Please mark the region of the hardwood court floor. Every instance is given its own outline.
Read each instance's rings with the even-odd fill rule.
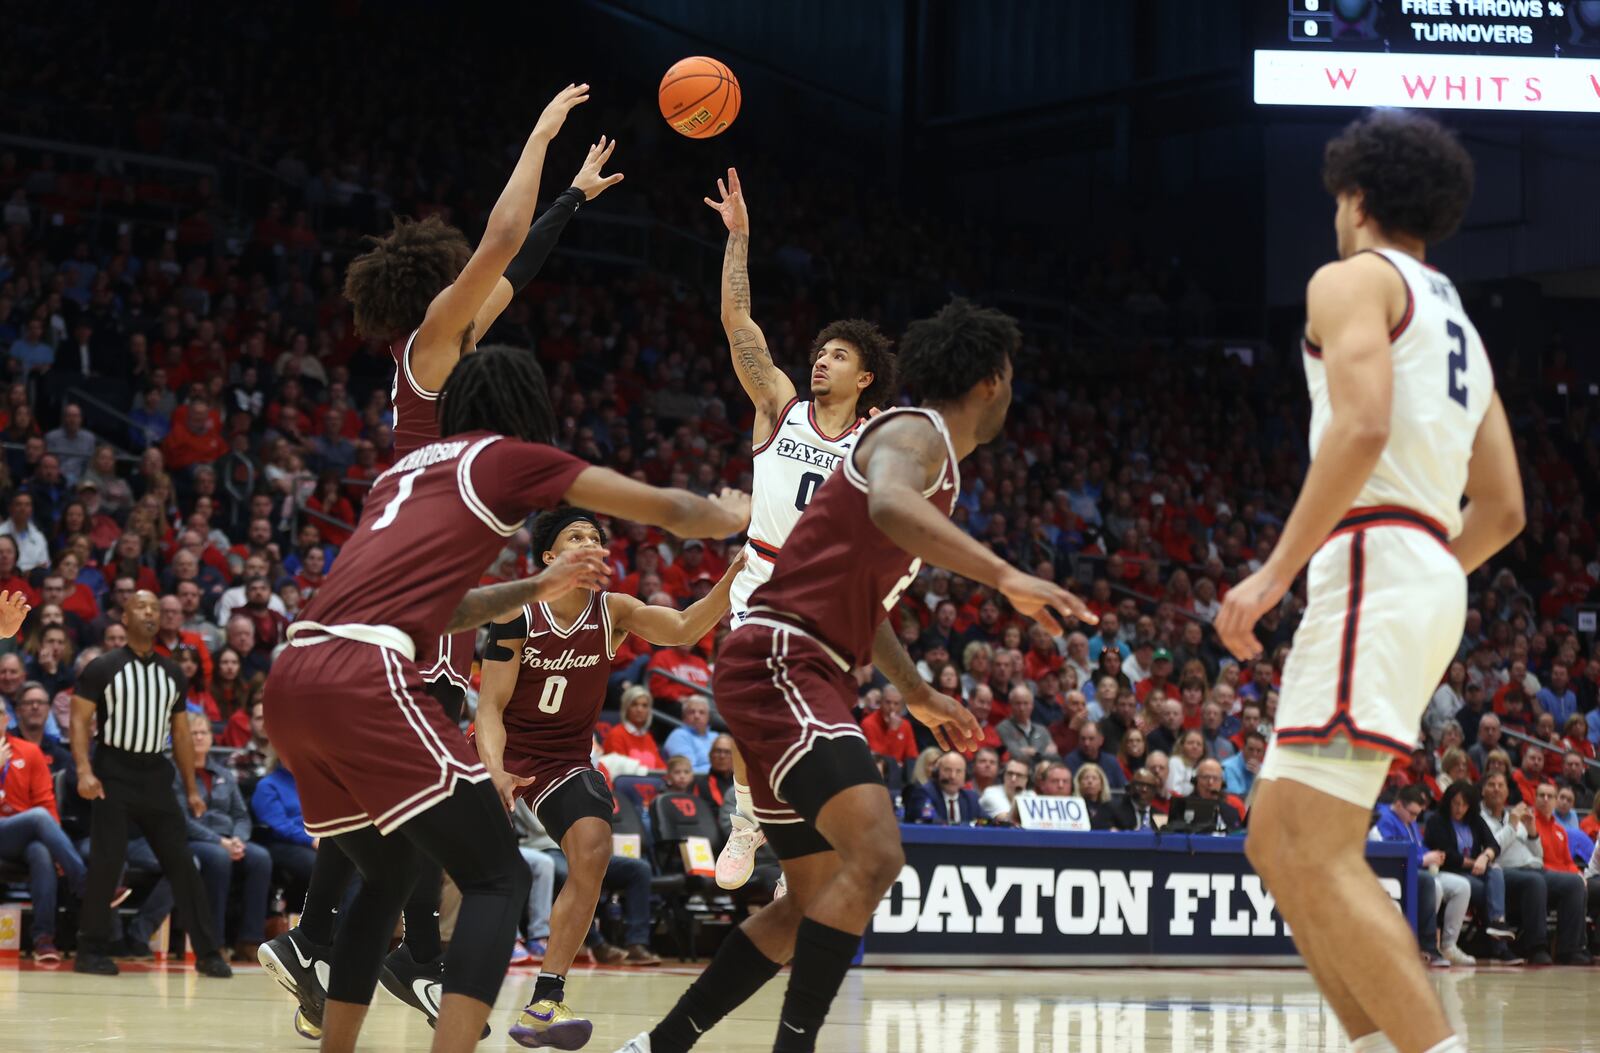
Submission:
[[[818,1048],[841,1053],[1304,1053],[1348,1049],[1341,1032],[1302,970],[1218,970],[1203,971],[865,970],[848,978]],[[131,968],[115,979],[0,964],[0,1053],[165,1053],[188,1050],[310,1053],[314,1046],[294,1035],[289,998],[256,967],[240,968],[232,981],[208,980],[180,967]],[[1434,974],[1447,1010],[1475,1051],[1600,1051],[1600,969],[1555,968],[1514,970],[1485,969]],[[698,968],[666,967],[656,970],[578,970],[568,984],[573,1003],[597,1021],[588,1052],[610,1053],[669,1009]],[[782,976],[700,1042],[696,1050],[758,1053],[769,1049],[782,997]],[[427,1051],[431,1033],[419,1016],[379,991],[361,1045],[373,1051]],[[505,1035],[513,1014],[531,991],[533,972],[519,969],[509,979],[491,1022],[495,1032],[479,1049],[519,1050]]]

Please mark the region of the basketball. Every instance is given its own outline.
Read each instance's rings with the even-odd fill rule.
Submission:
[[[679,60],[664,75],[658,91],[658,100],[661,114],[675,130],[686,137],[701,139],[713,137],[725,131],[737,117],[741,101],[741,89],[731,70],[719,60],[702,55]]]

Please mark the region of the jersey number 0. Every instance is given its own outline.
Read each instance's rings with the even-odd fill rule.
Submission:
[[[804,511],[820,486],[825,480],[824,476],[813,472],[807,472],[801,478],[795,502],[797,510]]]

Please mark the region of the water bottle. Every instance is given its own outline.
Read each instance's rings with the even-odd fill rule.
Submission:
[[[931,801],[924,799],[918,817],[918,821],[922,823],[932,823],[936,822],[936,815]]]

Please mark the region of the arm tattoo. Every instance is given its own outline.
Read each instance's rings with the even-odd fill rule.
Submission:
[[[771,386],[767,373],[775,368],[769,351],[759,341],[757,331],[745,328],[739,328],[734,331],[732,338],[732,348],[735,359],[740,369],[757,388],[765,389]]]
[[[471,589],[462,599],[445,630],[446,635],[474,628],[508,615],[538,595],[538,576],[531,578]]]
[[[728,297],[733,308],[745,314],[750,312],[752,303],[747,263],[749,235],[742,233],[730,233],[725,250],[724,271]]]
[[[875,637],[872,655],[874,665],[904,696],[921,687],[923,683],[913,660],[900,641],[890,621],[886,618],[879,626]]]

